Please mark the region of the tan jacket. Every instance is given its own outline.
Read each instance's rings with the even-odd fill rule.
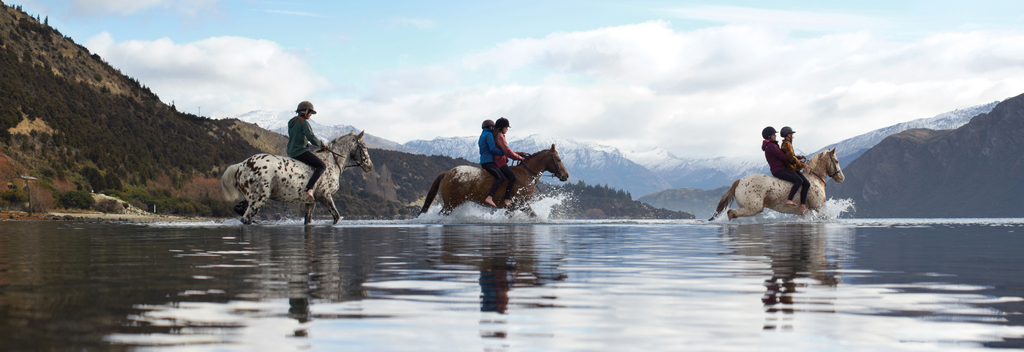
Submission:
[[[807,166],[797,158],[794,152],[791,142],[787,140],[783,140],[781,145],[781,149],[783,153],[787,156],[786,164],[786,168],[798,172]]]

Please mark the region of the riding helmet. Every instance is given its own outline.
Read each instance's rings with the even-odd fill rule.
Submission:
[[[308,109],[309,111],[310,109],[313,114],[316,114],[316,111],[314,109],[313,104],[308,101],[304,101],[300,103],[299,102],[296,112],[300,112]]]
[[[489,119],[486,120],[482,122],[482,129],[490,128],[495,126],[495,122]]]
[[[778,134],[784,138],[795,132],[793,129],[788,126],[784,126]]]
[[[771,135],[776,134],[777,132],[773,127],[769,126],[762,130],[762,136],[765,140],[769,139]]]
[[[506,118],[502,117],[498,119],[497,119],[495,123],[495,130],[499,130],[506,127],[510,127],[509,122]]]

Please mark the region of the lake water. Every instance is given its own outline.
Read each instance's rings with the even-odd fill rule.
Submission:
[[[327,351],[788,351],[971,350],[998,347],[1024,347],[1024,219],[806,220],[795,218],[761,218],[738,223],[686,221],[541,221],[536,223],[457,218],[431,218],[402,222],[347,222],[305,227],[293,220],[242,227],[236,220],[194,224],[134,224],[67,222],[0,222],[0,351],[38,350]]]

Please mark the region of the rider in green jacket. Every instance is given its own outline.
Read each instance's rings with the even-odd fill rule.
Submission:
[[[318,139],[313,133],[309,125],[308,121],[316,112],[313,107],[313,104],[307,101],[303,101],[298,106],[296,111],[298,115],[292,118],[288,123],[289,140],[287,146],[287,155],[308,165],[314,169],[313,173],[306,186],[305,192],[313,200],[313,190],[316,183],[326,168],[326,164],[307,149],[309,143],[319,146],[322,150],[326,148],[323,142]]]

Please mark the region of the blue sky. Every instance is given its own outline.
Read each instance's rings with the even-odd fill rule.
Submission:
[[[319,123],[353,125],[372,134],[400,142],[444,136],[476,135],[480,120],[508,116],[515,136],[544,133],[637,151],[661,147],[681,157],[755,156],[760,153],[759,131],[766,125],[789,125],[798,131],[796,146],[806,152],[880,127],[1024,94],[1024,1],[869,1],[847,2],[795,1],[521,1],[517,2],[429,1],[358,2],[334,1],[105,0],[32,0],[18,3],[29,13],[48,17],[51,25],[154,90],[165,101],[215,117],[235,116],[253,110],[291,110],[301,99],[316,103]]]

